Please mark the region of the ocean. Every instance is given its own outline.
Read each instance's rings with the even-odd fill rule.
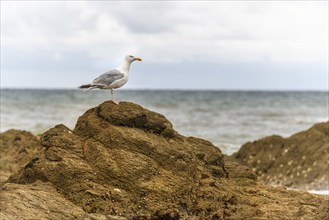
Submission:
[[[275,134],[287,137],[297,132],[307,129],[316,123],[329,121],[328,108],[328,92],[253,91],[176,91],[154,90],[116,90],[117,100],[133,102],[151,110],[165,115],[172,123],[175,130],[184,135],[199,137],[210,141],[217,146],[226,154],[231,154],[237,151],[244,143]],[[111,98],[109,91],[99,91],[99,90],[84,92],[80,90],[39,90],[1,89],[1,132],[12,128],[30,131],[35,134],[40,134],[58,124],[63,124],[73,129],[79,116],[89,109]]]

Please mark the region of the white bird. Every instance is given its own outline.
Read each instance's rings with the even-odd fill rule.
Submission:
[[[78,88],[82,89],[86,89],[89,90],[97,88],[102,89],[107,89],[111,90],[112,101],[116,104],[115,99],[114,92],[113,90],[121,87],[125,84],[127,83],[129,75],[129,71],[131,63],[134,61],[142,61],[142,59],[141,58],[137,58],[131,55],[127,55],[124,59],[120,66],[116,68],[104,73],[92,81],[90,84],[82,85]]]

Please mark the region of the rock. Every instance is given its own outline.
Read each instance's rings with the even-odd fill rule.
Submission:
[[[28,185],[14,184],[4,184],[1,188],[2,191],[0,195],[0,210],[6,213],[6,219],[17,219],[24,216],[24,219],[43,219],[47,218],[52,219],[66,219],[69,217],[77,217],[84,214],[84,212],[80,207],[76,206],[72,203],[67,200],[60,194],[54,189],[50,183],[44,183],[40,181]],[[19,209],[11,208],[18,205],[19,203],[20,205]],[[51,200],[51,203],[48,201]]]
[[[323,123],[318,123],[306,131],[302,131],[287,138],[283,138],[279,136],[271,136],[252,142],[245,143],[238,152],[232,155],[232,158],[252,168],[264,183],[278,185],[282,185],[294,188],[314,189],[316,190],[328,188],[329,179],[328,170],[329,162],[328,158],[329,144],[329,122],[325,122]]]
[[[34,158],[38,156],[37,155],[42,149],[42,148],[37,137],[30,133],[30,132],[11,129],[7,131],[0,134],[0,150],[1,154],[0,167],[0,182],[7,180],[10,175],[16,172],[23,166],[29,162]]]
[[[97,107],[89,110],[79,119],[73,131],[63,125],[58,125],[43,134],[39,140],[45,151],[36,159],[32,160],[4,183],[0,192],[0,198],[4,201],[10,200],[14,196],[18,198],[15,207],[4,203],[0,210],[1,216],[9,218],[27,207],[34,211],[41,203],[45,205],[40,211],[40,219],[57,219],[67,215],[66,211],[61,212],[62,207],[57,204],[64,199],[63,204],[73,210],[68,218],[87,219],[225,219],[278,218],[285,217],[289,219],[301,218],[310,219],[329,214],[320,204],[329,201],[327,197],[315,196],[308,193],[295,192],[284,189],[261,185],[257,181],[251,169],[231,161],[225,162],[220,150],[209,142],[198,138],[182,136],[174,130],[170,122],[163,116],[132,103],[121,102],[118,106],[111,102],[105,102]],[[50,210],[55,210],[56,205],[57,216],[43,214]],[[29,199],[31,187],[36,187],[33,199]],[[43,201],[45,191],[49,192],[47,204]],[[27,193],[19,193],[24,189]]]
[[[26,185],[9,183],[5,183],[1,186],[0,201],[0,216],[2,220],[6,220],[21,219],[22,217],[25,219],[67,219],[90,220],[124,220],[125,218],[118,216],[114,216],[108,215],[87,213],[81,208],[73,204],[62,195],[56,191],[52,184],[39,181],[34,182],[36,183]]]
[[[180,207],[180,202],[189,208],[192,204],[196,195],[191,198],[191,194],[195,194],[199,184],[198,180],[203,175],[215,178],[223,178],[227,176],[221,151],[209,142],[201,139],[183,137],[174,131],[170,122],[162,115],[152,112],[132,103],[121,103],[117,106],[111,102],[106,102],[96,108],[90,110],[80,117],[73,132],[63,125],[59,125],[43,134],[41,138],[41,145],[46,149],[43,157],[23,169],[21,173],[10,178],[11,182],[26,184],[39,180],[51,182],[59,192],[75,204],[92,213],[108,213],[114,215],[130,216],[134,215],[150,217],[150,214],[160,216],[175,216]]]

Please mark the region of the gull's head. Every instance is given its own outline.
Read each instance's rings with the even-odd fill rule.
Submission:
[[[131,55],[127,55],[125,58],[125,60],[131,63],[132,63],[132,62],[137,60],[138,61],[142,61],[142,59],[137,57],[135,57]]]

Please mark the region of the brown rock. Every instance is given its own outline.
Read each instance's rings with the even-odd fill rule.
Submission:
[[[256,181],[256,177],[249,168],[230,161],[224,162],[222,152],[208,141],[192,137],[185,137],[174,131],[170,122],[163,116],[145,109],[135,104],[122,102],[118,106],[111,102],[105,102],[97,107],[89,110],[79,119],[73,132],[63,125],[59,125],[42,134],[41,143],[45,150],[38,158],[31,161],[5,183],[0,192],[0,198],[6,201],[14,196],[18,198],[15,206],[4,205],[0,210],[3,216],[8,218],[29,206],[33,210],[41,204],[35,204],[40,196],[40,202],[44,201],[44,191],[49,192],[48,201],[41,210],[40,219],[57,219],[67,215],[66,211],[57,215],[46,215],[47,210],[54,210],[59,201],[66,200],[63,204],[75,211],[67,218],[88,219],[224,219],[280,218],[293,219],[297,218],[316,219],[329,213],[320,205],[328,201],[327,197],[314,196],[308,193],[292,192],[285,189],[259,185]],[[38,188],[34,190],[35,197],[29,202],[31,186]],[[64,207],[58,206],[56,210],[60,210]]]
[[[279,136],[274,136],[266,137],[257,141],[245,143],[238,152],[232,155],[233,158],[246,165],[252,167],[261,180],[266,183],[278,185],[282,185],[295,188],[314,189],[327,189],[329,186],[329,177],[328,173],[329,161],[328,153],[329,149],[329,122],[317,124],[305,131],[295,134],[288,138],[283,138]]]
[[[41,152],[42,148],[37,137],[30,133],[30,132],[11,129],[7,131],[0,134],[0,182],[7,180],[10,175],[18,171],[20,168],[28,163]]]
[[[85,213],[80,207],[76,206],[67,200],[60,194],[54,189],[50,183],[45,183],[38,181],[34,183],[29,185],[13,184],[5,184],[1,187],[0,200],[0,209],[1,213],[5,213],[5,219],[18,219],[23,217],[25,219],[43,219],[47,218],[52,219],[66,219],[69,217],[77,217]],[[18,206],[19,204],[19,210],[12,207]]]
[[[117,106],[111,102],[106,102],[98,107],[90,110],[80,117],[73,132],[63,125],[59,125],[43,134],[41,138],[41,143],[46,152],[37,160],[18,174],[10,178],[10,182],[23,183],[32,183],[38,180],[51,182],[57,190],[72,202],[88,212],[128,216],[136,215],[149,217],[154,216],[177,216],[177,210],[181,209],[180,203],[186,204],[186,208],[193,209],[200,177],[204,175],[217,179],[226,178],[227,173],[224,167],[223,156],[220,150],[207,141],[195,138],[183,137],[174,131],[170,122],[162,115],[152,112],[132,103],[121,103]],[[182,210],[187,216],[189,210]]]

